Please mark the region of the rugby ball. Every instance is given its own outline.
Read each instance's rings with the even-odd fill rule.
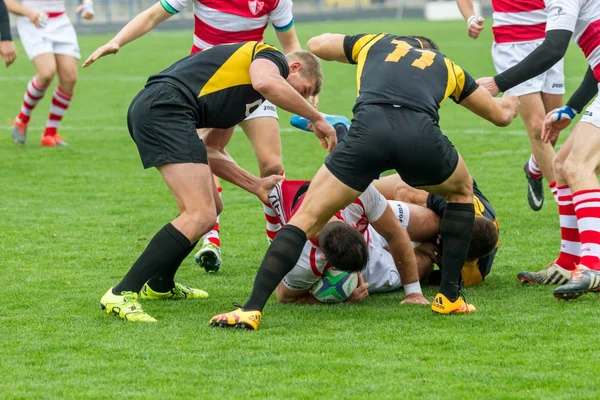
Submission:
[[[346,300],[358,286],[358,276],[356,272],[347,272],[329,268],[324,274],[320,280],[314,284],[311,290],[312,294],[319,302],[326,303],[339,303]]]

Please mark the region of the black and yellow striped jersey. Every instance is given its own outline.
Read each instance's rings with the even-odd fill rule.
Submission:
[[[357,99],[354,112],[363,104],[390,104],[403,106],[429,115],[437,121],[440,104],[448,97],[459,103],[479,87],[470,75],[440,52],[432,49],[423,49],[420,41],[411,37],[379,33],[381,34],[360,34],[353,36],[346,36],[344,40],[344,51],[349,63],[357,65]]]
[[[268,59],[277,65],[282,77],[287,78],[289,71],[288,64],[283,54],[274,47],[260,42],[251,41],[233,44],[221,45],[193,54],[177,62],[158,74],[151,76],[148,80],[146,86],[159,82],[164,82],[176,86],[188,97],[196,112],[196,127],[228,128],[234,126],[243,120],[262,104],[264,97],[252,87],[249,71],[251,62],[258,58]]]

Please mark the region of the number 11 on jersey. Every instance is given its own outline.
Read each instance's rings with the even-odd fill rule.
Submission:
[[[396,45],[396,48],[386,57],[385,62],[397,62],[403,57],[407,54],[412,47],[407,42],[398,40],[392,40],[391,43]],[[413,61],[412,66],[419,68],[423,70],[433,64],[436,53],[428,50],[415,49],[414,50],[418,51],[422,54],[419,58]]]

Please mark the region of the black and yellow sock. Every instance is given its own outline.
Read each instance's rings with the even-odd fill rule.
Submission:
[[[443,241],[442,272],[440,288],[440,292],[453,302],[458,298],[459,294],[461,271],[467,255],[474,225],[474,207],[472,203],[448,203],[440,224],[440,232]]]
[[[280,230],[268,249],[255,279],[253,290],[249,299],[243,307],[244,311],[255,310],[262,311],[268,299],[286,274],[292,270],[296,264],[301,254],[307,239],[305,234],[302,230],[295,226],[287,224]]]

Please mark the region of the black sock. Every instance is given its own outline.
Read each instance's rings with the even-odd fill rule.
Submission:
[[[440,288],[440,292],[453,302],[459,297],[459,287],[462,267],[466,259],[473,230],[474,222],[474,208],[473,204],[461,203],[448,203],[440,224],[440,232],[444,246],[442,258],[442,274]]]
[[[286,274],[294,268],[301,254],[307,239],[305,234],[302,230],[295,226],[287,224],[281,229],[269,247],[258,271],[255,280],[253,290],[249,299],[243,307],[244,310],[257,310],[262,311],[268,299]]]
[[[191,244],[187,250],[169,267],[159,271],[147,282],[151,289],[155,291],[160,293],[164,293],[168,292],[175,287],[174,278],[181,264],[197,245],[198,241],[194,242],[196,243]]]
[[[160,270],[173,265],[177,260],[182,259],[183,254],[189,254],[190,243],[188,239],[170,223],[166,225],[153,237],[144,251],[130,269],[120,283],[113,288],[113,294],[119,294],[123,291],[139,292],[144,284]]]

